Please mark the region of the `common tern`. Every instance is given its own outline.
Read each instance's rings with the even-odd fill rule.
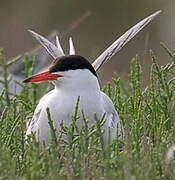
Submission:
[[[72,121],[72,117],[74,113],[77,98],[80,97],[78,112],[79,120],[78,118],[77,124],[80,128],[82,125],[82,110],[85,116],[89,121],[89,126],[95,122],[94,115],[95,113],[99,119],[105,114],[104,135],[104,139],[105,143],[109,139],[108,135],[110,134],[111,141],[115,140],[117,130],[120,138],[123,138],[124,132],[122,124],[117,112],[114,107],[113,103],[109,97],[104,93],[100,89],[97,73],[101,66],[105,63],[115,54],[145,26],[157,16],[162,11],[158,11],[141,21],[130,29],[105,50],[91,65],[83,56],[76,55],[73,43],[72,38],[69,39],[70,48],[69,55],[65,55],[63,50],[60,44],[58,36],[56,36],[56,45],[55,45],[42,36],[30,30],[29,31],[41,44],[53,58],[54,60],[48,71],[43,72],[32,76],[24,80],[24,83],[32,82],[51,81],[54,85],[56,87],[41,98],[34,112],[34,114],[26,133],[26,140],[32,132],[36,133],[36,139],[42,144],[44,141],[46,146],[50,146],[51,139],[50,128],[48,122],[48,117],[46,109],[49,108],[54,127],[57,135],[61,125],[62,120],[64,125],[68,126]]]

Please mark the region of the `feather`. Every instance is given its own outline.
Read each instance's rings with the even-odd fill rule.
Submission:
[[[58,49],[55,45],[42,36],[34,32],[35,31],[28,30],[32,35],[35,39],[37,39],[40,43],[47,51],[54,59],[56,59],[61,56],[64,56],[64,53]]]
[[[141,21],[130,29],[124,34],[119,38],[110,46],[92,63],[92,65],[96,71],[98,71],[100,67],[108,61],[113,56],[127,44],[127,42],[128,42],[140,31],[150,22],[161,12],[161,11],[162,10],[158,11]]]
[[[56,45],[60,52],[64,55],[65,55],[61,46],[58,36],[56,36]]]
[[[73,43],[72,37],[70,37],[69,40],[69,55],[75,55],[75,49]]]

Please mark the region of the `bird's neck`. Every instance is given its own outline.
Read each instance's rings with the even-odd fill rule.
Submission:
[[[98,92],[100,91],[100,86],[97,77],[91,74],[83,73],[82,72],[81,76],[70,78],[63,77],[62,81],[61,81],[57,84],[55,84],[55,89],[68,92],[71,91],[73,94],[75,91],[84,92],[91,92],[89,91]]]

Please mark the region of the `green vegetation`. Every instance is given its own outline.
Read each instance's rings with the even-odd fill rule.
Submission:
[[[175,64],[175,55],[162,44],[162,46],[170,57],[172,61],[166,65],[160,67],[157,62],[157,59],[153,52],[150,53],[153,63],[151,69],[149,86],[143,90],[141,81],[142,73],[138,55],[131,63],[130,83],[126,84],[115,74],[112,83],[107,85],[104,90],[112,99],[124,125],[125,133],[122,150],[118,147],[121,143],[118,139],[111,145],[105,146],[102,137],[103,132],[101,127],[104,122],[104,118],[97,120],[95,124],[88,128],[88,122],[86,118],[83,119],[84,126],[81,130],[76,126],[78,101],[73,118],[72,124],[68,128],[61,124],[61,135],[57,139],[52,123],[52,116],[48,110],[48,114],[49,124],[51,128],[52,142],[50,148],[46,148],[40,153],[38,145],[33,134],[32,139],[26,146],[24,138],[27,120],[30,120],[39,98],[39,88],[37,84],[28,85],[17,82],[22,88],[21,94],[11,94],[8,89],[9,78],[7,74],[7,67],[16,62],[20,58],[16,58],[7,63],[2,50],[0,56],[0,65],[3,71],[3,76],[0,82],[4,85],[4,89],[0,93],[0,101],[1,105],[0,110],[0,179],[30,179],[34,180],[39,179],[113,179],[142,180],[155,179],[175,179],[175,160],[170,161],[166,161],[166,154],[170,146],[175,143],[175,74],[174,70]],[[29,68],[29,60],[26,56],[25,61],[25,69],[24,73],[26,77],[32,74],[35,66],[35,60],[31,68]],[[63,135],[68,140],[63,139]]]

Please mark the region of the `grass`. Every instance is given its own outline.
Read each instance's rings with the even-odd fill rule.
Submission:
[[[32,141],[28,140],[28,145],[25,144],[24,138],[26,130],[26,122],[31,119],[34,110],[38,101],[41,92],[37,84],[28,85],[17,82],[22,88],[21,94],[11,94],[8,89],[9,80],[7,68],[20,59],[18,57],[9,62],[6,61],[3,51],[1,49],[0,58],[0,65],[3,71],[3,76],[0,81],[4,87],[0,94],[0,179],[60,179],[123,179],[130,180],[167,179],[175,179],[175,159],[167,161],[166,156],[168,150],[175,141],[175,74],[174,70],[175,64],[175,54],[168,49],[164,44],[161,44],[171,59],[171,62],[164,66],[159,66],[157,62],[157,58],[151,50],[150,54],[153,61],[150,76],[150,83],[144,90],[142,86],[142,71],[138,56],[131,61],[130,82],[126,84],[115,74],[112,82],[104,88],[104,92],[110,96],[122,120],[125,131],[125,136],[122,151],[119,147],[121,143],[118,139],[111,145],[105,146],[102,137],[103,132],[101,128],[104,122],[104,118],[97,120],[95,124],[88,128],[88,120],[84,116],[83,123],[83,128],[79,129],[76,124],[79,99],[77,103],[70,127],[66,127],[61,124],[60,127],[61,134],[58,138],[55,134],[49,109],[47,110],[48,114],[48,118],[52,136],[52,142],[50,148],[46,148],[40,153],[38,145],[33,134]],[[35,60],[30,69],[29,66],[30,59],[26,56],[25,61],[25,76],[29,76],[33,73],[35,65]],[[67,136],[66,141],[63,137]]]

